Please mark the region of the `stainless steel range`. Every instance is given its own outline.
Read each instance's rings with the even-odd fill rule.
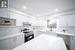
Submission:
[[[22,30],[21,30],[24,34],[24,39],[25,37],[24,41],[25,40],[24,42],[26,42],[34,38],[34,32],[32,31],[29,30],[31,29],[25,28]]]

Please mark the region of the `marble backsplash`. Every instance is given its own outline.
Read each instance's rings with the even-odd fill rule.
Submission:
[[[59,26],[61,27],[57,28],[57,31],[62,32],[71,33],[75,34],[75,26]]]

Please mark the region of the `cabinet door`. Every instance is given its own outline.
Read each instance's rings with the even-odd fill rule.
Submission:
[[[20,36],[16,36],[11,38],[0,40],[0,50],[10,50],[24,43],[24,35],[18,35]]]
[[[75,14],[70,14],[72,15],[66,15],[60,16],[59,21],[59,25],[62,26],[75,26],[75,21],[74,23],[75,19]]]
[[[71,37],[71,50],[75,50],[75,37]]]
[[[57,37],[59,37],[63,38],[64,41],[67,48],[67,50],[70,50],[71,48],[71,37],[70,36],[62,35],[58,34]]]
[[[7,7],[6,9],[0,9],[0,17],[8,17],[9,16]]]
[[[16,43],[16,47],[24,43],[24,35],[19,35],[18,37],[17,35]]]
[[[0,50],[10,50],[15,47],[15,39],[11,38],[3,40],[0,41]]]

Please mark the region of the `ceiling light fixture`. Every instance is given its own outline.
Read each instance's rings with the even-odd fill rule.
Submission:
[[[22,7],[25,9],[28,7],[24,6]]]
[[[56,12],[57,12],[60,10],[58,9],[53,10]]]

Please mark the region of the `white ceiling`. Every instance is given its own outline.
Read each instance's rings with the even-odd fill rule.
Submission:
[[[36,16],[42,16],[54,13],[57,13],[53,10],[58,9],[60,10],[58,12],[66,11],[67,9],[67,11],[71,9],[75,9],[75,0],[9,0],[9,4],[10,8],[14,8],[15,9],[23,12],[29,14],[27,15]],[[23,5],[24,6],[28,7],[25,9],[23,9]]]

